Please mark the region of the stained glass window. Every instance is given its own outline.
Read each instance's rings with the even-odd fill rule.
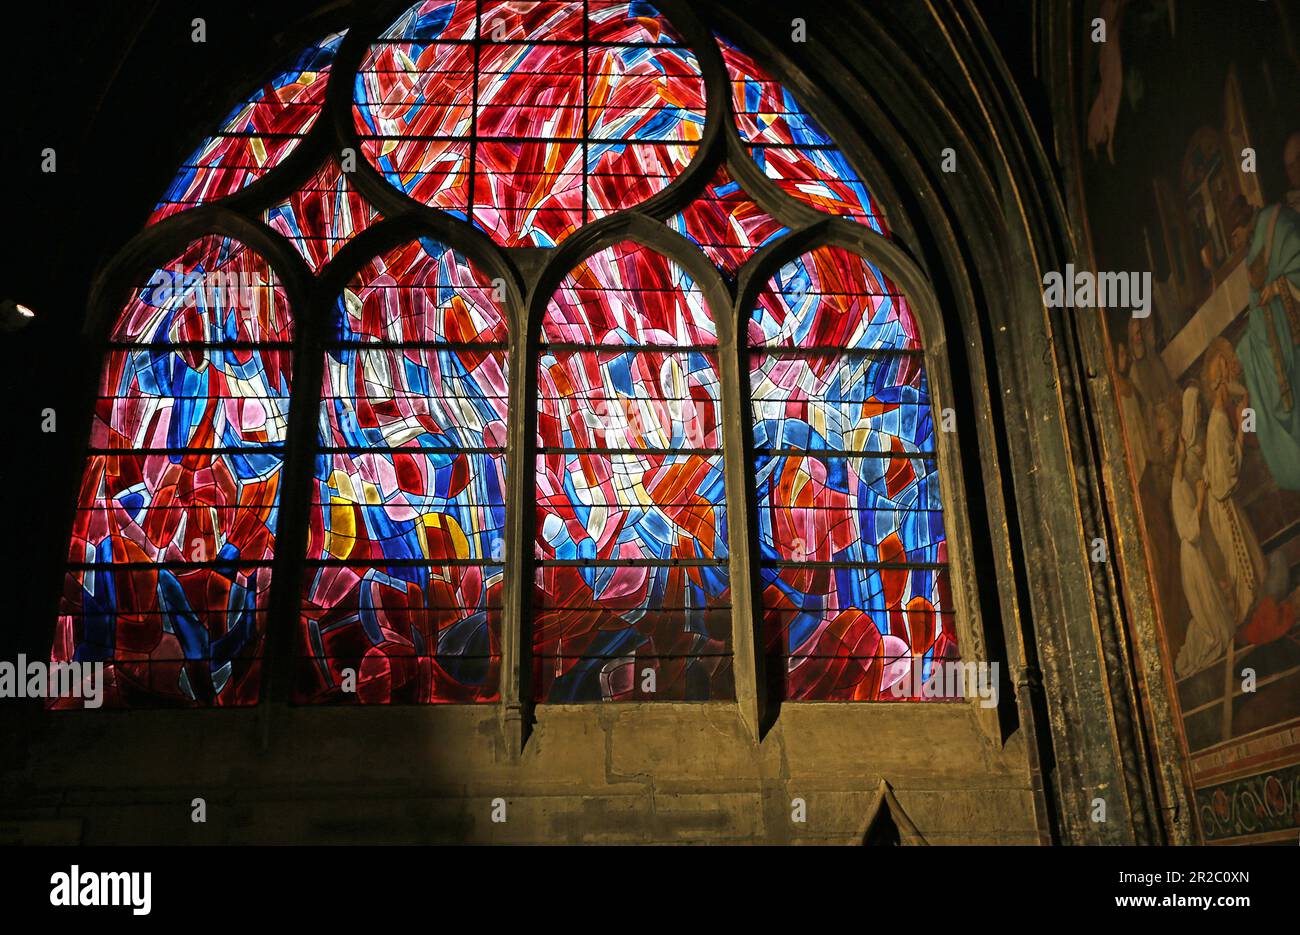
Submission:
[[[231,195],[265,175],[293,152],[318,119],[324,100],[328,74],[344,34],[339,32],[306,49],[269,81],[236,105],[216,133],[206,139],[184,163],[149,220],[151,224],[191,207]]]
[[[827,246],[809,252],[782,267],[761,294],[748,325],[765,633],[769,648],[785,659],[784,693],[791,700],[878,700],[912,671],[914,661],[927,679],[935,662],[956,657],[956,641],[947,574],[947,552],[935,459],[933,423],[917,329],[905,300],[873,264],[845,250]],[[919,698],[920,681],[913,679],[908,684]]]
[[[313,176],[308,182],[283,201],[265,212],[263,220],[276,231],[288,239],[314,272],[318,272],[351,239],[373,224],[379,217],[378,213],[358,192],[337,163],[331,158]]]
[[[466,217],[503,245],[553,246],[586,222],[641,203],[667,186],[692,160],[704,130],[705,84],[695,55],[649,3],[604,1],[523,3],[493,0],[425,0],[401,16],[370,49],[356,82],[354,119],[364,155],[390,183],[416,201]]]
[[[289,404],[291,320],[284,296],[265,260],[239,242],[216,236],[197,240],[135,288],[114,329],[99,384],[91,438],[74,525],[59,624],[52,653],[54,661],[106,662],[106,704],[244,705],[257,702]]]
[[[807,207],[888,234],[884,215],[838,145],[768,69],[721,35],[722,69],[707,78],[686,36],[711,41],[701,25],[681,33],[645,0],[420,0],[385,28],[334,34],[308,47],[242,101],[182,167],[149,223],[208,202],[218,230],[256,229],[267,257],[299,256],[312,336],[294,335],[284,291],[263,256],[223,234],[172,244],[165,224],[141,234],[158,254],[176,256],[134,290],[109,336],[52,658],[108,663],[110,705],[244,705],[258,701],[267,629],[285,625],[295,703],[479,703],[508,699],[502,626],[515,618],[532,622],[526,656],[535,702],[734,700],[729,512],[747,503],[758,542],[758,592],[766,654],[781,659],[781,694],[788,701],[891,700],[901,678],[958,656],[929,387],[912,308],[870,259],[838,246],[816,246],[779,268],[748,309],[724,298],[763,248],[806,233]],[[553,248],[591,222],[624,211],[635,217],[635,240],[599,241],[575,267]],[[533,543],[506,542],[506,466],[532,493]],[[728,96],[736,120],[705,141],[706,83]],[[513,340],[519,354],[537,394],[510,412],[508,369]],[[536,433],[536,463],[509,460],[509,420]],[[723,451],[725,419],[751,419],[753,451]],[[274,553],[281,523],[306,545],[301,572]],[[742,459],[754,490],[726,490],[725,459]],[[296,428],[289,427],[291,358],[297,352],[301,373]],[[486,264],[538,294],[531,312]],[[510,575],[533,579],[518,607],[505,606]],[[747,192],[745,154],[775,185]],[[283,478],[286,451],[302,445],[303,476]],[[229,197],[275,172],[274,194]],[[834,242],[872,240],[863,229],[836,223]],[[725,412],[723,399],[745,399],[745,375],[753,413]],[[370,199],[407,206],[385,220]],[[297,609],[288,622],[267,620],[269,607]],[[699,283],[701,255],[722,275]],[[670,200],[639,210],[676,181]]]
[[[727,531],[717,371],[716,329],[700,290],[679,266],[647,248],[622,242],[588,257],[559,287],[546,311],[539,371],[537,498],[537,583],[534,617],[535,688],[539,701],[568,702],[603,700],[706,700],[732,697]]]
[[[878,232],[887,232],[882,218],[863,181],[840,150],[813,117],[799,105],[792,94],[751,56],[721,36],[717,36],[729,77],[737,131],[757,164],[787,195],[820,211],[867,224]]]
[[[668,222],[671,228],[689,239],[702,249],[708,258],[726,274],[733,277],[746,260],[760,248],[787,232],[787,228],[764,212],[723,166],[718,169],[704,192]]]
[[[339,300],[337,334],[326,354],[318,455],[309,524],[308,566],[303,607],[299,700],[466,702],[493,700],[497,692],[502,577],[507,406],[507,324],[494,284],[463,255],[423,237],[374,259],[354,279]],[[343,688],[350,669],[357,690]]]

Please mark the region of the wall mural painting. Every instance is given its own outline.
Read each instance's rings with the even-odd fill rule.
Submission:
[[[1152,271],[1152,312],[1143,319],[1121,308],[1105,312],[1113,378],[1157,607],[1195,786],[1209,790],[1212,761],[1253,744],[1247,776],[1300,759],[1300,579],[1300,109],[1297,16],[1282,3],[1194,5],[1172,0],[1103,0],[1084,12],[1107,20],[1107,43],[1085,41],[1082,178],[1092,242],[1099,270]],[[1243,37],[1272,36],[1265,47]],[[1300,815],[1289,810],[1285,820],[1300,825]]]

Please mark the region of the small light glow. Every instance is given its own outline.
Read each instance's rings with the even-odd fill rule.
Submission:
[[[35,318],[35,313],[31,309],[21,304],[17,304],[16,308],[19,314],[26,318]]]

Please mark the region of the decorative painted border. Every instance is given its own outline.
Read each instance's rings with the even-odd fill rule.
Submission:
[[[1293,829],[1300,833],[1300,763],[1203,788],[1196,791],[1196,804],[1205,840],[1211,842],[1246,836],[1268,835],[1276,839],[1276,833]]]

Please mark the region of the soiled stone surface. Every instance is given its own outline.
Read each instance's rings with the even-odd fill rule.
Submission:
[[[137,711],[126,717],[48,716],[4,774],[0,824],[58,820],[88,843],[423,842],[524,843],[853,843],[860,834],[881,777],[888,778],[908,816],[933,843],[1032,843],[1035,838],[1029,784],[1017,746],[1000,747],[984,736],[967,706],[788,706],[761,745],[750,737],[734,706],[720,704],[541,707],[535,732],[521,755],[510,757],[494,707],[391,708],[371,711],[278,708],[272,711]],[[207,801],[207,822],[190,821],[194,797]],[[800,798],[806,821],[791,820]],[[505,821],[493,821],[493,813],[504,801]]]

